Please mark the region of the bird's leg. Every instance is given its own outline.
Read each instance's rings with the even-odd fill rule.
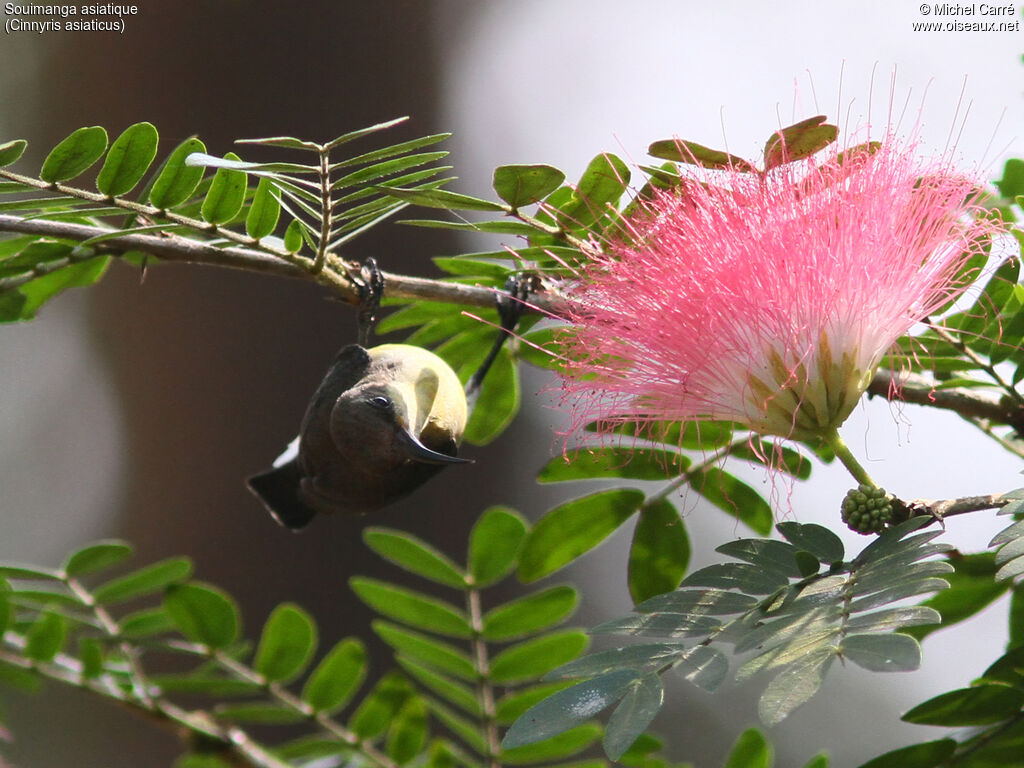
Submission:
[[[365,348],[369,346],[370,336],[377,322],[377,313],[385,286],[383,277],[374,257],[367,257],[362,263],[358,277],[353,280],[359,295],[358,334],[358,343]]]
[[[537,276],[531,273],[515,272],[507,278],[504,288],[504,292],[496,294],[495,301],[500,320],[500,330],[491,349],[482,364],[470,379],[466,387],[466,395],[471,411],[480,392],[484,378],[496,359],[504,343],[512,334],[517,326],[529,295],[537,290]]]

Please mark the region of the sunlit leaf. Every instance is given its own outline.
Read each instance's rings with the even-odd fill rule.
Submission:
[[[205,151],[205,146],[199,139],[192,137],[179,144],[166,160],[159,175],[153,184],[149,197],[150,203],[160,209],[168,209],[176,207],[190,198],[203,178],[204,168],[187,166],[185,160],[190,154]]]
[[[488,640],[501,641],[510,640],[528,636],[557,624],[569,616],[577,605],[578,595],[574,589],[568,586],[555,586],[523,597],[492,609],[483,616],[483,634]]]
[[[470,637],[472,633],[466,613],[447,603],[424,594],[372,579],[357,577],[350,580],[350,587],[362,601],[379,613],[413,627],[424,629],[440,634],[456,637]]]
[[[132,552],[131,546],[125,542],[116,540],[101,541],[79,550],[70,556],[66,561],[63,569],[66,575],[75,578],[109,568],[121,562],[131,556]]]
[[[477,679],[477,672],[473,662],[465,652],[453,646],[426,635],[406,630],[396,625],[381,621],[373,621],[372,628],[381,639],[399,653],[426,665],[456,676],[464,680],[473,681]]]
[[[281,206],[275,194],[273,185],[269,179],[261,178],[252,199],[246,219],[246,233],[257,241],[273,233],[277,225],[280,216]]]
[[[419,576],[460,590],[466,586],[465,576],[460,568],[448,557],[416,537],[406,533],[382,528],[364,528],[363,533],[363,541],[377,554],[404,569]]]
[[[564,174],[556,168],[545,165],[505,165],[495,169],[493,177],[493,187],[500,197],[512,207],[516,208],[539,201],[557,188],[565,179]]]
[[[630,551],[628,574],[630,595],[636,604],[656,595],[669,592],[678,586],[684,575],[690,558],[690,545],[684,524],[673,504],[665,498],[653,504],[645,504],[641,511]]]
[[[376,738],[385,732],[388,726],[413,692],[411,684],[400,673],[391,673],[382,678],[362,702],[350,720],[349,726],[359,737],[365,739]]]
[[[316,626],[312,618],[298,606],[286,603],[276,606],[264,626],[253,665],[254,670],[270,681],[288,681],[301,672],[305,667],[316,648],[317,640]]]
[[[223,648],[237,640],[240,630],[240,619],[237,606],[228,594],[214,587],[193,583],[183,584],[173,584],[167,588],[164,600],[165,609],[183,635],[194,641],[216,648]]]
[[[643,492],[633,489],[620,488],[600,492],[567,502],[551,510],[535,524],[527,538],[520,555],[519,576],[524,581],[533,581],[557,571],[597,545],[637,511],[643,502]]]
[[[169,585],[186,580],[192,573],[193,568],[191,560],[182,556],[167,559],[103,584],[92,591],[97,602],[109,604],[126,601],[134,598],[159,592]]]
[[[756,729],[748,729],[741,734],[730,753],[724,768],[770,768],[773,764],[773,753],[770,745],[760,731]]]
[[[766,725],[777,725],[795,709],[810,699],[820,688],[827,670],[836,657],[834,652],[828,650],[814,652],[798,663],[789,665],[768,684],[758,703],[759,716]]]
[[[231,221],[240,211],[244,202],[247,184],[247,175],[243,172],[220,167],[215,174],[205,197],[201,209],[201,214],[204,220],[215,225],[222,225]],[[228,152],[224,157],[229,160],[239,160],[236,154]]]
[[[31,626],[26,634],[24,652],[26,658],[44,662],[52,660],[63,648],[67,637],[67,623],[60,615],[50,612],[45,612]]]
[[[124,195],[130,191],[140,182],[155,158],[159,139],[157,129],[149,122],[140,122],[129,127],[113,142],[96,180],[97,189],[104,194],[113,197]]]
[[[584,632],[570,630],[534,638],[504,650],[492,659],[490,665],[490,680],[505,685],[533,680],[574,659],[587,646],[587,637]]]
[[[58,144],[48,155],[44,161],[39,177],[44,181],[54,183],[69,180],[81,174],[102,157],[107,147],[107,133],[101,126],[79,128]]]
[[[345,639],[336,644],[312,672],[302,691],[302,699],[317,712],[333,712],[346,704],[361,684],[366,674],[366,651],[361,642],[354,639]]]
[[[506,507],[495,506],[487,509],[475,523],[470,533],[468,563],[474,586],[486,586],[499,580],[508,574],[515,566],[517,555],[527,533],[527,525],[523,518],[516,511]]]

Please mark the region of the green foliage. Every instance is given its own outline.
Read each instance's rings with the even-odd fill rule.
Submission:
[[[76,685],[177,724],[215,750],[183,756],[180,765],[201,765],[214,752],[273,766],[302,765],[307,759],[358,754],[367,765],[385,768],[457,757],[459,763],[493,758],[511,766],[573,758],[602,736],[615,748],[625,750],[631,730],[586,722],[544,743],[497,753],[498,728],[554,689],[537,681],[556,667],[576,659],[588,642],[584,632],[557,627],[573,612],[579,598],[569,586],[549,587],[503,603],[490,600],[481,590],[508,577],[518,565],[517,554],[529,528],[521,516],[507,508],[488,508],[470,532],[465,566],[412,535],[382,528],[368,528],[363,535],[371,549],[406,571],[454,594],[462,607],[420,591],[369,579],[353,579],[353,588],[368,605],[394,621],[373,622],[378,636],[393,648],[400,671],[386,674],[359,699],[357,693],[368,673],[364,644],[352,638],[339,641],[314,665],[319,637],[315,622],[299,605],[277,605],[265,622],[255,645],[240,640],[241,616],[235,600],[223,590],[191,580],[192,564],[183,557],[125,571],[132,547],[120,541],[101,541],[69,554],[60,570],[3,563],[0,569],[0,679],[29,685],[41,677]],[[301,735],[271,736],[238,735],[248,728],[301,725]],[[652,712],[650,691],[640,690],[632,702],[631,724]],[[173,672],[149,673],[150,666],[168,669],[163,657],[178,657]],[[437,735],[438,725],[448,728],[455,740]]]
[[[674,668],[692,683],[712,691],[725,680],[729,662],[721,646],[732,646],[732,654],[749,656],[736,672],[738,681],[762,672],[775,672],[760,700],[759,713],[766,724],[777,724],[818,690],[831,663],[843,658],[871,671],[909,671],[920,665],[920,648],[914,639],[898,630],[941,621],[938,612],[927,606],[892,606],[908,596],[947,586],[938,576],[954,570],[948,563],[931,559],[949,547],[930,543],[941,531],[917,532],[925,520],[913,519],[884,533],[848,563],[834,558],[842,546],[820,526],[788,523],[778,529],[790,541],[739,538],[716,549],[733,560],[703,568],[686,577],[678,590],[642,601],[631,615],[606,622],[591,631],[598,634],[615,633],[658,642],[627,646],[586,656],[550,673],[556,679],[590,678],[530,707],[506,734],[506,746],[523,744],[567,728],[618,702],[608,728],[616,727],[615,749],[637,737],[660,707],[661,693],[654,680]],[[808,560],[828,557],[832,562],[809,573]]]
[[[404,203],[382,191],[393,185],[416,192],[433,189],[444,182],[434,179],[443,168],[431,165],[447,153],[417,151],[447,138],[447,133],[407,141],[340,160],[331,154],[341,145],[394,126],[401,121],[391,121],[345,135],[323,145],[289,138],[251,140],[238,143],[315,153],[315,163],[245,162],[229,151],[223,158],[207,155],[204,143],[192,136],[179,144],[153,169],[160,141],[156,127],[144,121],[128,127],[108,147],[107,132],[99,126],[77,129],[48,154],[37,179],[7,170],[23,153],[27,143],[19,140],[0,144],[0,212],[51,226],[52,236],[0,237],[0,321],[30,320],[42,304],[65,289],[92,284],[102,276],[112,254],[123,255],[132,251],[114,242],[121,236],[184,232],[193,245],[203,244],[213,249],[244,246],[270,259],[317,275],[327,269],[336,271],[341,282],[350,279],[342,266],[327,263],[327,255],[403,207]],[[103,161],[96,175],[96,191],[64,185]],[[57,226],[66,221],[79,226],[74,230]],[[273,237],[280,224],[284,238]],[[206,258],[217,264],[214,250]]]

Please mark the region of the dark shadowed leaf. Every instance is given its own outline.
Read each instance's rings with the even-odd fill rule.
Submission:
[[[519,549],[526,537],[527,525],[524,519],[516,511],[506,507],[495,506],[487,509],[475,523],[470,533],[468,559],[469,571],[472,577],[474,586],[486,586],[499,580],[505,576],[514,568]]]
[[[635,610],[639,612],[656,612],[689,613],[716,615],[726,615],[744,612],[753,608],[757,603],[757,599],[750,596],[718,589],[711,588],[707,589],[684,589],[651,598],[636,606]]]
[[[572,613],[578,602],[578,594],[571,586],[556,586],[526,596],[492,609],[483,616],[485,638],[494,641],[512,640],[530,635],[558,624]]]
[[[589,719],[623,697],[640,677],[635,670],[626,669],[614,671],[572,686],[557,693],[530,708],[508,729],[502,742],[502,748],[508,749],[538,742],[555,736]]]
[[[184,161],[190,154],[205,151],[205,145],[199,139],[192,137],[179,144],[168,157],[150,192],[149,199],[152,205],[161,209],[169,209],[177,206],[189,199],[195,191],[203,176],[204,168],[187,166]]]
[[[366,528],[363,532],[364,542],[379,555],[402,568],[421,577],[458,589],[463,589],[466,585],[466,578],[462,571],[451,559],[418,538],[407,533],[381,528]]]
[[[75,578],[111,567],[130,557],[132,553],[132,548],[128,543],[116,540],[109,540],[95,543],[74,553],[66,560],[63,570],[67,576]]]
[[[350,586],[359,598],[378,613],[413,627],[427,630],[440,634],[456,637],[470,637],[472,633],[468,619],[464,612],[445,602],[421,593],[399,587],[377,580],[361,577],[350,579]]]
[[[729,667],[727,659],[721,651],[706,645],[698,645],[678,655],[677,669],[687,681],[707,691],[715,691],[725,679],[728,673]]]
[[[547,165],[505,165],[495,169],[493,177],[493,187],[501,198],[515,209],[533,203],[545,197],[559,186],[566,179],[562,171]]]
[[[159,139],[156,128],[148,122],[139,122],[127,128],[112,144],[96,181],[98,190],[108,196],[121,196],[132,190],[141,180],[155,158]]]
[[[192,640],[216,648],[223,648],[237,640],[240,630],[240,619],[237,606],[228,594],[216,588],[195,583],[173,584],[167,588],[164,601],[166,611],[183,635]]]
[[[913,671],[919,668],[921,660],[921,649],[919,643],[913,638],[904,634],[894,633],[892,634],[848,635],[843,641],[841,652],[843,656],[869,671],[881,672],[898,671]]]
[[[952,739],[943,739],[935,741],[918,744],[888,752],[861,765],[860,768],[893,768],[897,766],[901,768],[935,768],[944,764],[954,753],[957,747],[957,742]]]
[[[804,524],[788,521],[777,524],[776,528],[787,540],[799,549],[809,552],[822,562],[829,563],[837,562],[843,559],[845,552],[843,542],[833,532],[823,526],[816,524]]]
[[[39,177],[44,181],[54,183],[65,181],[80,175],[97,161],[107,149],[107,133],[101,126],[79,128],[62,141],[52,150],[44,161]]]
[[[359,640],[349,638],[341,641],[324,657],[311,674],[302,691],[302,699],[317,712],[333,712],[346,704],[361,684],[366,674],[366,650]]]
[[[999,684],[984,684],[951,691],[935,697],[913,708],[902,716],[902,720],[911,723],[957,727],[995,723],[1016,715],[1024,704],[1024,690]]]
[[[664,693],[660,678],[657,674],[649,673],[639,680],[637,684],[629,691],[609,717],[605,730],[603,745],[609,759],[618,760],[643,732],[658,713],[662,705]]]
[[[264,626],[254,661],[254,669],[269,681],[288,681],[300,673],[305,667],[316,648],[317,640],[317,630],[313,619],[303,610],[295,605],[286,603],[276,606]]]
[[[757,595],[767,595],[789,584],[786,576],[777,571],[764,569],[745,563],[734,563],[730,562],[711,565],[694,572],[683,580],[682,587],[711,587],[725,589],[738,589],[743,593]]]
[[[675,506],[665,498],[641,508],[630,551],[628,574],[629,591],[634,603],[640,603],[654,596],[669,592],[678,586],[684,575],[690,558],[690,545],[685,526]]]
[[[617,669],[629,668],[637,670],[655,669],[669,662],[674,657],[683,651],[682,645],[665,643],[650,643],[627,646],[593,653],[570,662],[547,674],[545,679],[551,680],[590,677],[604,674]]]
[[[760,568],[773,570],[791,578],[799,578],[803,575],[795,556],[799,550],[791,544],[769,539],[737,539],[716,547],[715,551],[728,556],[754,565]]]
[[[557,571],[600,543],[640,508],[645,495],[636,489],[614,489],[593,494],[566,503],[551,510],[535,524],[522,549],[519,567],[519,576],[524,581],[534,581]]]

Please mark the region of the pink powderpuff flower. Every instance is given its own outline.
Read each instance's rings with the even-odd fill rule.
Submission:
[[[834,148],[825,159],[785,163],[767,171],[704,170],[668,191],[657,191],[624,223],[626,236],[612,242],[577,272],[578,281],[567,287],[570,325],[558,337],[566,362],[562,378],[563,402],[570,407],[570,436],[596,420],[603,432],[633,421],[643,427],[665,421],[732,420],[760,434],[800,440],[830,436],[849,415],[896,340],[964,291],[963,265],[973,256],[985,253],[988,238],[1001,228],[969,201],[978,181],[955,171],[946,160],[919,160],[913,146],[901,146],[891,138],[841,155]]]

